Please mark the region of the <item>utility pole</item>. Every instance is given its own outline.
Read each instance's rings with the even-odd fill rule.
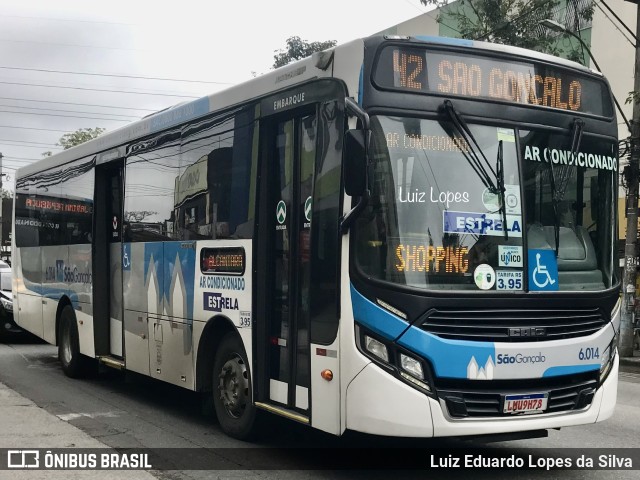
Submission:
[[[619,352],[622,357],[633,357],[633,315],[636,296],[637,245],[638,227],[638,206],[640,151],[640,103],[636,101],[634,96],[630,144],[631,148],[627,179],[628,185],[626,213],[627,217],[625,248],[625,258],[623,282],[623,302],[621,312],[621,325],[619,347]],[[637,42],[635,52],[634,85],[634,92],[640,92],[640,42]],[[640,8],[636,7],[636,37],[640,39]],[[626,0],[637,5],[639,0]]]

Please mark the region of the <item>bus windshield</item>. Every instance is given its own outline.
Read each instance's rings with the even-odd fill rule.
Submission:
[[[612,243],[615,172],[617,168],[614,143],[594,140],[585,135],[576,150],[572,152],[569,132],[562,135],[475,124],[468,126],[478,146],[466,143],[452,124],[441,121],[404,117],[372,116],[372,143],[373,181],[371,202],[357,223],[357,264],[364,274],[375,279],[425,289],[478,290],[525,290],[528,265],[524,245],[530,252],[538,252],[544,260],[536,274],[551,272],[549,278],[537,277],[537,284],[547,282],[541,289],[531,285],[528,290],[600,290],[614,284]],[[502,150],[501,179],[497,178],[499,150]],[[495,187],[503,181],[504,195],[499,195]],[[554,174],[555,196],[549,179]],[[479,172],[476,158],[485,172]]]

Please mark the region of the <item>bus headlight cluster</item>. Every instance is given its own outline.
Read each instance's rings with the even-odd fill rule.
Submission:
[[[414,377],[423,381],[424,377],[422,366],[419,360],[401,353],[400,356],[400,365],[402,369],[410,374]]]
[[[600,375],[600,382],[604,381],[607,376],[611,370],[616,353],[619,339],[619,332],[616,332],[611,342],[608,346],[603,353],[601,358]]]
[[[387,348],[383,343],[367,335],[364,336],[365,342],[365,347],[367,351],[381,360],[387,363],[389,362],[389,356]]]
[[[11,301],[4,298],[0,298],[0,301],[2,305],[6,311],[11,312],[13,311],[13,305]]]
[[[423,361],[411,355],[396,345],[379,338],[375,338],[371,335],[363,332],[358,327],[361,351],[381,366],[388,370],[407,383],[429,394],[433,395],[433,390]]]

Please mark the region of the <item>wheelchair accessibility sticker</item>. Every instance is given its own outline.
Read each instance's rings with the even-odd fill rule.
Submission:
[[[122,256],[122,264],[123,270],[131,270],[130,249],[130,244],[126,243],[123,243]]]
[[[530,249],[528,252],[528,261],[529,291],[557,291],[559,288],[557,262],[554,250],[548,250]]]

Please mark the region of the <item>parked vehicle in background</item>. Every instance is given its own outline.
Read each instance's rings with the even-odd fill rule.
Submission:
[[[16,324],[14,320],[12,294],[12,273],[11,268],[5,261],[0,261],[0,339],[11,333],[18,333],[23,331]]]

